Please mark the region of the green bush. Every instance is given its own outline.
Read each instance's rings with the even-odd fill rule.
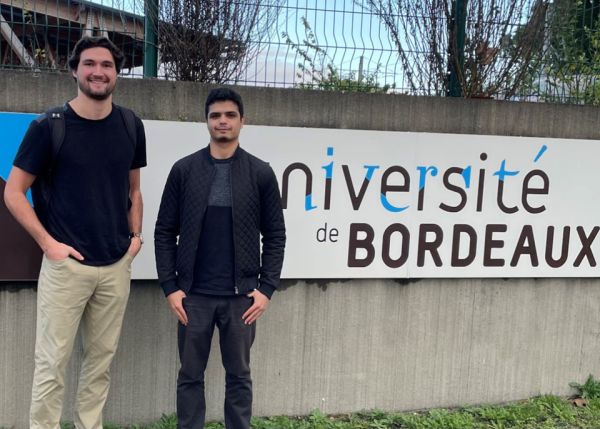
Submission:
[[[575,382],[570,383],[569,385],[576,390],[576,397],[580,397],[584,399],[600,399],[600,380],[594,379],[593,375],[590,374],[584,384],[579,384]]]

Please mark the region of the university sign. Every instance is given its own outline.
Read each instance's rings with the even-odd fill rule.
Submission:
[[[494,136],[246,126],[240,137],[246,150],[271,163],[279,180],[288,236],[283,274],[284,278],[534,277],[596,277],[597,260],[600,256],[600,189],[600,171],[595,165],[600,156],[598,141]],[[144,231],[147,243],[134,264],[133,278],[156,279],[151,237],[164,184],[172,164],[178,159],[206,145],[209,137],[204,124],[161,121],[144,121],[148,142],[148,167],[142,170],[142,187],[144,198]],[[1,174],[4,179],[20,140],[6,141],[3,133]],[[15,114],[0,114],[2,130],[14,120]],[[13,253],[2,244],[2,258],[11,258]],[[20,261],[14,260],[1,266],[17,266]],[[0,279],[12,278],[0,270]]]

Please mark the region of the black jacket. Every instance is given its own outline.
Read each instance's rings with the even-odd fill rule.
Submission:
[[[257,288],[270,298],[279,284],[285,245],[285,227],[280,195],[275,174],[269,165],[238,147],[232,159],[231,174],[233,224],[235,287],[236,293],[242,294]],[[207,147],[182,159],[175,163],[168,177],[163,193],[155,229],[155,253],[159,282],[166,296],[178,289],[188,293],[192,285],[195,260],[212,181],[215,173],[214,162]],[[260,235],[262,235],[262,255],[260,248]]]

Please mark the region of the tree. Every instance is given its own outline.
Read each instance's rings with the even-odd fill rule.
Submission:
[[[599,18],[600,10],[600,0],[555,0],[550,11],[548,37],[548,48],[545,55],[542,77],[539,83],[542,88],[540,95],[545,101],[592,104],[600,105],[600,22]]]
[[[246,69],[249,63],[260,52],[260,42],[273,26],[273,20],[279,12],[282,0],[164,0],[160,3],[159,12],[158,34],[160,65],[166,77],[179,80],[220,83],[236,81]]]
[[[540,58],[543,43],[546,12],[550,0],[370,0],[354,1],[376,15],[387,30],[398,53],[408,91],[415,94],[446,96],[450,86],[449,72],[453,67],[456,71],[462,95],[466,97],[493,97],[505,99],[513,98],[527,78],[531,63]],[[465,18],[465,42],[462,48],[457,42],[458,22],[456,18],[460,12]]]
[[[317,39],[306,17],[301,17],[301,22],[304,29],[305,37],[301,43],[293,41],[287,32],[283,32],[282,36],[288,46],[297,53],[301,60],[297,65],[296,77],[301,81],[295,84],[296,88],[311,89],[316,89],[328,91],[343,91],[377,93],[386,93],[393,87],[389,85],[380,85],[377,81],[379,67],[373,72],[362,73],[359,77],[353,71],[343,76],[323,48],[319,46]]]

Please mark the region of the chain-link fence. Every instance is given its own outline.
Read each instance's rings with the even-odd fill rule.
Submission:
[[[158,31],[158,78],[263,86],[448,96],[454,84],[461,95],[470,97],[597,104],[600,100],[600,86],[597,82],[600,60],[600,0],[394,0],[162,0],[158,7],[158,20],[144,20],[144,0],[0,0],[0,67],[66,71],[66,60],[76,41],[84,35],[107,35],[124,51],[127,59],[123,76],[143,77],[144,39],[145,25]]]

